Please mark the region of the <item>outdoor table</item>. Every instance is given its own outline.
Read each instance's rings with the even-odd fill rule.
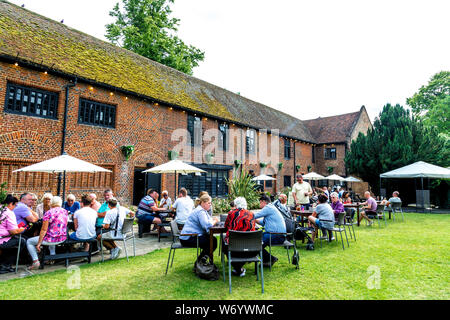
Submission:
[[[221,224],[216,225],[218,226],[214,226],[209,229],[210,245],[210,250],[209,254],[211,263],[213,263],[213,240],[214,234],[220,234],[220,242],[223,242],[222,241],[222,234],[226,232],[228,230]],[[222,245],[223,244],[219,243],[218,245]]]
[[[344,208],[356,208],[357,214],[357,226],[360,226],[360,206],[362,205],[358,202],[356,203],[347,204],[343,204],[344,206]]]
[[[305,211],[293,210],[291,209],[290,211],[291,213],[294,217],[295,219],[297,216],[301,216],[301,226],[304,227],[304,218],[307,218],[315,211],[311,210],[303,210]]]

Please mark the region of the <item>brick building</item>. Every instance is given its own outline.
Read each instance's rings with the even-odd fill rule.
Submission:
[[[326,123],[319,131],[314,123],[322,123],[325,118],[303,121],[286,114],[160,64],[126,50],[102,41],[5,1],[0,0],[0,182],[8,182],[8,192],[20,193],[26,190],[42,195],[46,191],[57,192],[58,179],[56,175],[40,173],[12,173],[15,169],[59,155],[64,151],[73,156],[110,169],[112,173],[91,174],[81,173],[67,174],[67,190],[78,195],[87,192],[99,193],[110,186],[122,202],[137,202],[148,186],[174,191],[174,175],[146,175],[141,172],[147,168],[167,162],[175,152],[182,159],[206,170],[207,174],[178,176],[179,186],[185,186],[195,195],[201,190],[207,190],[214,196],[224,196],[228,192],[225,179],[232,177],[239,162],[257,175],[262,172],[276,177],[277,181],[265,189],[275,192],[293,183],[297,165],[300,172],[315,171],[326,175],[326,166],[334,166],[336,174],[345,174],[345,167],[342,160],[351,140],[360,132],[366,132],[371,125],[364,107],[357,113],[339,116],[327,132],[336,139],[325,139]],[[335,159],[324,159],[320,151],[335,146]],[[135,149],[127,160],[123,151],[131,146]],[[345,126],[339,126],[339,119],[345,119]]]

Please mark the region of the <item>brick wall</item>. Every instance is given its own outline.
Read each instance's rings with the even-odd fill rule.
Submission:
[[[65,150],[68,154],[111,170],[112,174],[67,174],[67,192],[74,192],[77,196],[87,192],[95,192],[101,201],[104,188],[112,188],[119,200],[125,203],[130,203],[133,195],[134,168],[146,168],[147,163],[161,164],[168,161],[168,151],[173,150],[181,144],[190,152],[190,160],[196,163],[205,163],[208,143],[204,143],[202,148],[191,148],[182,140],[188,138],[179,136],[174,142],[171,135],[178,129],[187,129],[187,112],[149,102],[142,99],[79,82],[75,87],[70,89],[67,120],[67,132]],[[58,176],[38,173],[11,173],[17,168],[58,156],[61,150],[65,92],[64,86],[70,82],[66,79],[0,61],[0,182],[8,181],[8,192],[20,193],[28,191],[37,193],[39,197],[46,191],[56,192]],[[284,160],[284,144],[282,139],[274,135],[279,141],[279,162],[283,163],[282,171],[278,169],[278,162],[273,161],[265,168],[260,168],[259,163],[268,159],[260,159],[258,154],[249,158],[245,153],[245,140],[246,130],[230,123],[230,129],[236,129],[235,145],[220,157],[215,157],[211,163],[233,165],[234,158],[243,159],[246,169],[254,171],[256,175],[262,173],[271,174],[278,179],[268,191],[276,192],[283,188],[283,175],[291,175],[294,183],[294,166],[299,163],[302,172],[307,172],[307,166],[311,164],[315,170],[311,160],[311,145],[295,141],[295,164],[293,153],[294,148],[292,140],[292,156],[290,160]],[[7,81],[25,86],[42,89],[58,93],[57,119],[52,120],[32,116],[11,114],[4,111]],[[116,128],[107,128],[77,123],[80,97],[102,103],[116,106]],[[174,190],[174,175],[162,175],[161,189]],[[218,128],[218,121],[203,117],[202,121],[203,131]],[[132,145],[136,148],[127,162],[120,150],[123,145]],[[264,132],[256,135],[257,152],[260,147],[260,139],[272,137]],[[271,156],[273,148],[267,139],[267,154]],[[181,152],[179,158],[186,156]]]

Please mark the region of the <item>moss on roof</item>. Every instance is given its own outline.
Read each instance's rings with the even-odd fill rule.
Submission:
[[[0,0],[0,54],[15,57],[18,53],[20,59],[41,64],[46,67],[129,91],[216,117],[245,124],[253,127],[279,129],[282,134],[303,140],[313,142],[314,140],[309,131],[300,120],[284,113],[268,107],[201,80],[190,76],[119,47],[93,37],[3,0]]]

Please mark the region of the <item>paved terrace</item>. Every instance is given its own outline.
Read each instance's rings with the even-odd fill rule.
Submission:
[[[134,226],[136,249],[136,256],[143,255],[158,249],[170,247],[172,240],[172,236],[165,237],[161,237],[161,242],[158,242],[157,232],[155,232],[144,234],[142,238],[138,238],[138,225]],[[27,265],[19,265],[17,274],[13,272],[4,274],[0,274],[0,282],[16,278],[21,278],[38,274],[46,273],[65,268],[65,260],[59,260],[53,265],[45,265],[45,268],[31,271],[27,270]],[[88,263],[81,259],[74,259],[70,260],[69,265],[84,265]],[[133,257],[133,244],[131,239],[127,243],[127,248],[129,257]],[[101,255],[100,252],[92,256],[91,264],[100,261],[101,261]],[[119,259],[126,259],[123,243],[118,241],[117,243],[123,250]],[[104,249],[104,257],[105,261],[111,258],[108,250]],[[129,263],[133,263],[131,259]],[[27,251],[26,247],[24,250]]]

